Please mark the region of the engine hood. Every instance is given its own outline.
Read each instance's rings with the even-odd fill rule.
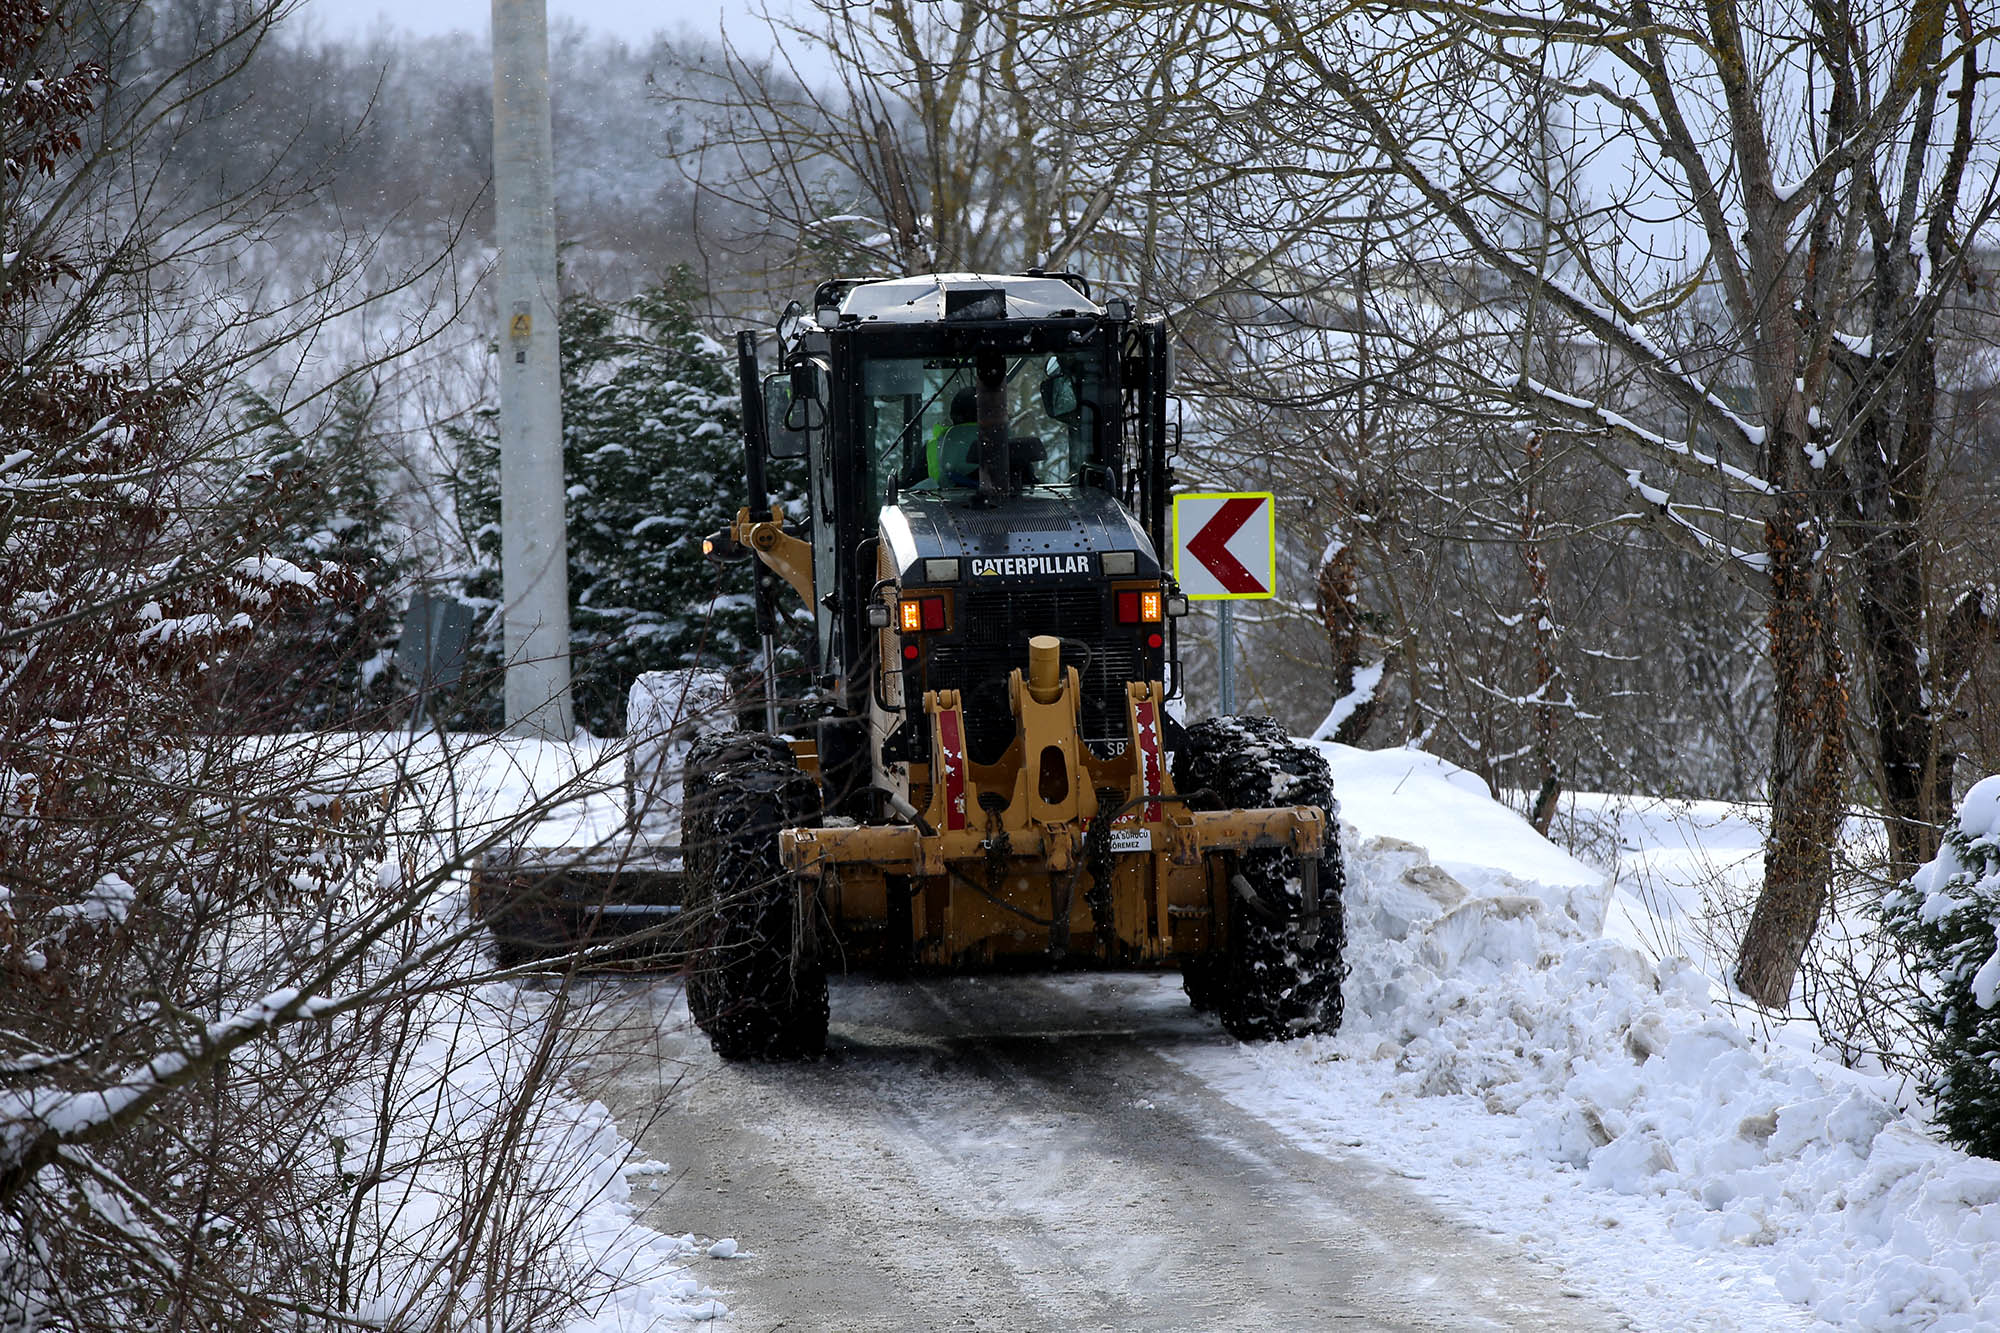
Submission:
[[[893,568],[905,583],[933,583],[941,580],[925,577],[923,560],[959,558],[958,578],[969,583],[988,579],[1031,580],[1099,575],[1102,553],[1127,550],[1136,554],[1134,574],[1141,577],[1159,576],[1157,555],[1139,524],[1112,496],[1091,488],[1073,491],[1029,490],[991,506],[977,506],[966,496],[907,491],[880,512],[880,531]]]

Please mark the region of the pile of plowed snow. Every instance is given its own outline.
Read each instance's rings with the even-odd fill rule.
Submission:
[[[567,1075],[592,1056],[594,1035],[588,1025],[562,1029],[556,1047],[560,1076],[546,1080],[508,1153],[510,1169],[533,1204],[539,1261],[571,1284],[563,1293],[576,1303],[565,1333],[648,1333],[659,1328],[697,1326],[728,1317],[729,1308],[702,1280],[703,1261],[734,1258],[735,1240],[662,1233],[639,1222],[630,1178],[671,1173],[666,1163],[638,1161],[608,1107],[579,1093]],[[477,846],[528,816],[528,845],[615,847],[623,821],[617,743],[583,740],[571,744],[498,737],[368,738],[367,752],[375,763],[393,762],[422,777],[421,836],[404,850],[420,858],[468,858]],[[427,999],[419,1024],[424,1038],[409,1051],[390,1088],[358,1089],[352,1122],[332,1127],[335,1133],[365,1144],[386,1119],[389,1157],[421,1160],[403,1146],[421,1144],[448,1168],[460,1162],[437,1145],[461,1143],[463,1160],[476,1163],[506,1141],[496,1123],[545,1053],[541,1025],[552,1003],[549,981],[484,985]],[[371,1196],[383,1215],[388,1279],[379,1313],[393,1319],[408,1282],[428,1275],[439,1229],[457,1225],[466,1199],[463,1170],[412,1168]],[[465,910],[462,892],[454,889],[440,905],[448,918]]]
[[[1569,857],[1488,796],[1481,780],[1427,754],[1327,746],[1345,823],[1350,973],[1345,1026],[1336,1037],[1184,1057],[1206,1079],[1318,1151],[1358,1148],[1397,1167],[1428,1193],[1564,1270],[1570,1279],[1651,1327],[1796,1327],[1804,1313],[1845,1327],[1966,1329],[2000,1326],[2000,1165],[1942,1146],[1896,1104],[1897,1084],[1855,1073],[1820,1055],[1792,1028],[1760,1036],[1695,965],[1604,936],[1604,928],[1647,916],[1625,881]],[[1740,861],[1741,828],[1720,826],[1718,857]]]

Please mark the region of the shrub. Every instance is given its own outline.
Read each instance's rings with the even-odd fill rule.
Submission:
[[[1883,899],[1883,922],[1922,982],[1917,1018],[1925,1035],[1931,1072],[1924,1087],[1935,1099],[1937,1120],[1951,1140],[1982,1156],[2000,1158],[2000,774],[1983,779],[1969,791],[1937,857]]]

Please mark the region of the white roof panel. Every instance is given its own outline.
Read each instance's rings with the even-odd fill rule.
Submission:
[[[840,315],[867,322],[920,323],[941,321],[944,317],[945,289],[1004,290],[1006,318],[1029,319],[1063,316],[1082,317],[1101,315],[1104,309],[1059,277],[955,273],[922,275],[862,283],[851,290],[840,307]]]

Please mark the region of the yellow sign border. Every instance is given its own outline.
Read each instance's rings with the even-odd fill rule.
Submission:
[[[1176,581],[1180,583],[1183,546],[1181,538],[1180,506],[1181,500],[1238,499],[1248,498],[1266,501],[1269,568],[1265,582],[1270,591],[1259,593],[1187,593],[1183,586],[1183,593],[1190,601],[1251,600],[1267,600],[1277,597],[1275,520],[1276,514],[1275,492],[1198,492],[1173,495],[1172,511],[1173,571]]]

